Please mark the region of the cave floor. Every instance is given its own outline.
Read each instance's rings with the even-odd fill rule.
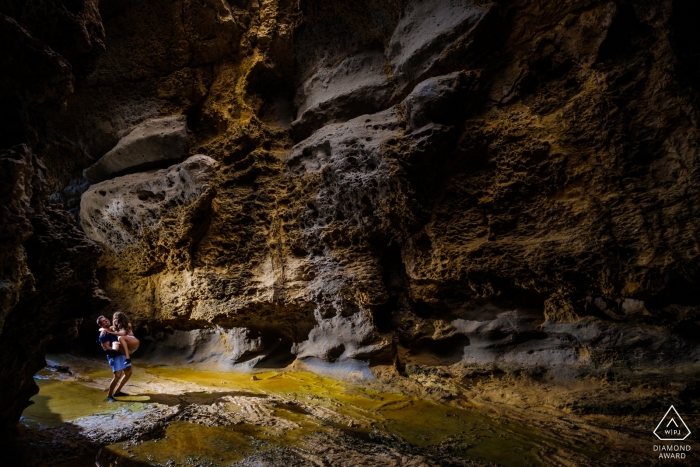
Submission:
[[[651,459],[634,445],[634,434],[602,430],[580,420],[542,415],[532,419],[489,409],[462,396],[439,402],[378,384],[341,382],[302,371],[270,371],[253,374],[208,372],[162,366],[143,367],[135,359],[134,374],[124,390],[130,394],[111,404],[104,401],[110,374],[103,361],[57,354],[48,357],[51,365],[35,376],[40,390],[22,416],[20,444],[25,446],[23,462],[27,465],[114,465],[215,466],[246,465],[472,465],[533,466],[546,465],[640,465]]]

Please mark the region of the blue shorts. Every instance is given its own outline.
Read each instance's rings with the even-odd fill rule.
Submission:
[[[107,357],[110,367],[113,373],[124,370],[126,368],[131,366],[131,363],[127,363],[125,355],[118,355],[114,357]]]

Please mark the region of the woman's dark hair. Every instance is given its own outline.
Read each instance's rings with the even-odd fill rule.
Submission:
[[[128,317],[124,313],[120,312],[115,312],[113,316],[114,320],[113,324],[115,329],[115,331],[119,331],[123,330],[130,331],[130,323]]]

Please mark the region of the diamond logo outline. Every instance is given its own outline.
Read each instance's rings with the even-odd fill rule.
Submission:
[[[691,433],[689,428],[673,405],[672,404],[660,421],[656,427],[653,432],[658,439],[662,441],[682,441],[686,439]],[[662,427],[663,422],[664,422],[671,411],[677,416],[680,421],[687,432],[682,438],[677,437],[673,438],[662,438],[657,432],[660,427],[665,428],[673,422],[677,427],[679,427],[673,416],[666,426]]]

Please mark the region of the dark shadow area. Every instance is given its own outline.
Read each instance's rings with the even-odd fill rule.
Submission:
[[[299,405],[295,403],[283,402],[274,404],[274,407],[277,408],[282,409],[295,414],[306,415],[310,415],[310,413]]]
[[[684,319],[675,324],[673,328],[673,332],[682,337],[693,342],[700,343],[700,326],[697,322],[690,319]]]
[[[188,154],[184,154],[180,157],[169,159],[165,159],[143,163],[139,165],[131,166],[123,170],[112,173],[108,178],[111,179],[131,174],[138,173],[167,168],[184,160]],[[138,199],[145,200],[140,194]]]
[[[15,436],[0,438],[0,449],[3,453],[1,465],[9,467],[72,467],[93,466],[102,467],[125,466],[130,467],[147,466],[151,464],[124,457],[107,450],[96,445],[87,438],[82,429],[70,423],[64,423],[53,429],[40,430],[20,426]]]
[[[61,415],[50,410],[48,403],[51,398],[37,393],[29,402],[29,404],[25,410],[31,406],[33,412],[42,414],[42,416],[36,418],[32,417],[31,421],[41,424],[60,424],[62,421]]]
[[[517,345],[532,340],[542,340],[548,337],[548,333],[533,330],[520,332],[505,332],[499,329],[488,331],[483,335],[489,340],[494,341],[500,341],[509,337],[508,345]]]
[[[676,271],[670,270],[663,279],[664,283],[661,291],[650,297],[645,300],[646,307],[651,310],[664,308],[670,305],[692,306],[696,306],[700,305],[700,294],[698,294],[695,285],[697,281],[688,276],[687,271]]]
[[[673,4],[673,13],[671,19],[672,29],[671,42],[678,59],[676,63],[677,78],[681,84],[692,87],[696,91],[700,91],[700,29],[697,25],[697,18],[700,18],[700,2],[693,0],[675,0]]]
[[[273,351],[267,356],[255,365],[255,369],[278,369],[285,368],[291,364],[296,359],[296,355],[291,352],[292,341],[282,343]]]
[[[448,365],[456,363],[462,360],[464,356],[464,347],[469,346],[471,342],[467,336],[460,334],[455,334],[451,336],[443,339],[435,339],[427,338],[421,339],[412,344],[409,352],[411,359],[417,362],[434,365]]]
[[[329,362],[334,362],[345,352],[345,348],[344,344],[341,344],[331,349],[327,352],[327,357]]]
[[[280,75],[280,70],[268,68],[264,63],[258,62],[253,68],[247,78],[246,92],[250,96],[256,96],[248,99],[260,98],[261,103],[256,114],[261,121],[285,129],[291,129],[291,123],[294,118],[294,107],[292,102],[294,94],[294,90],[288,78]]]

